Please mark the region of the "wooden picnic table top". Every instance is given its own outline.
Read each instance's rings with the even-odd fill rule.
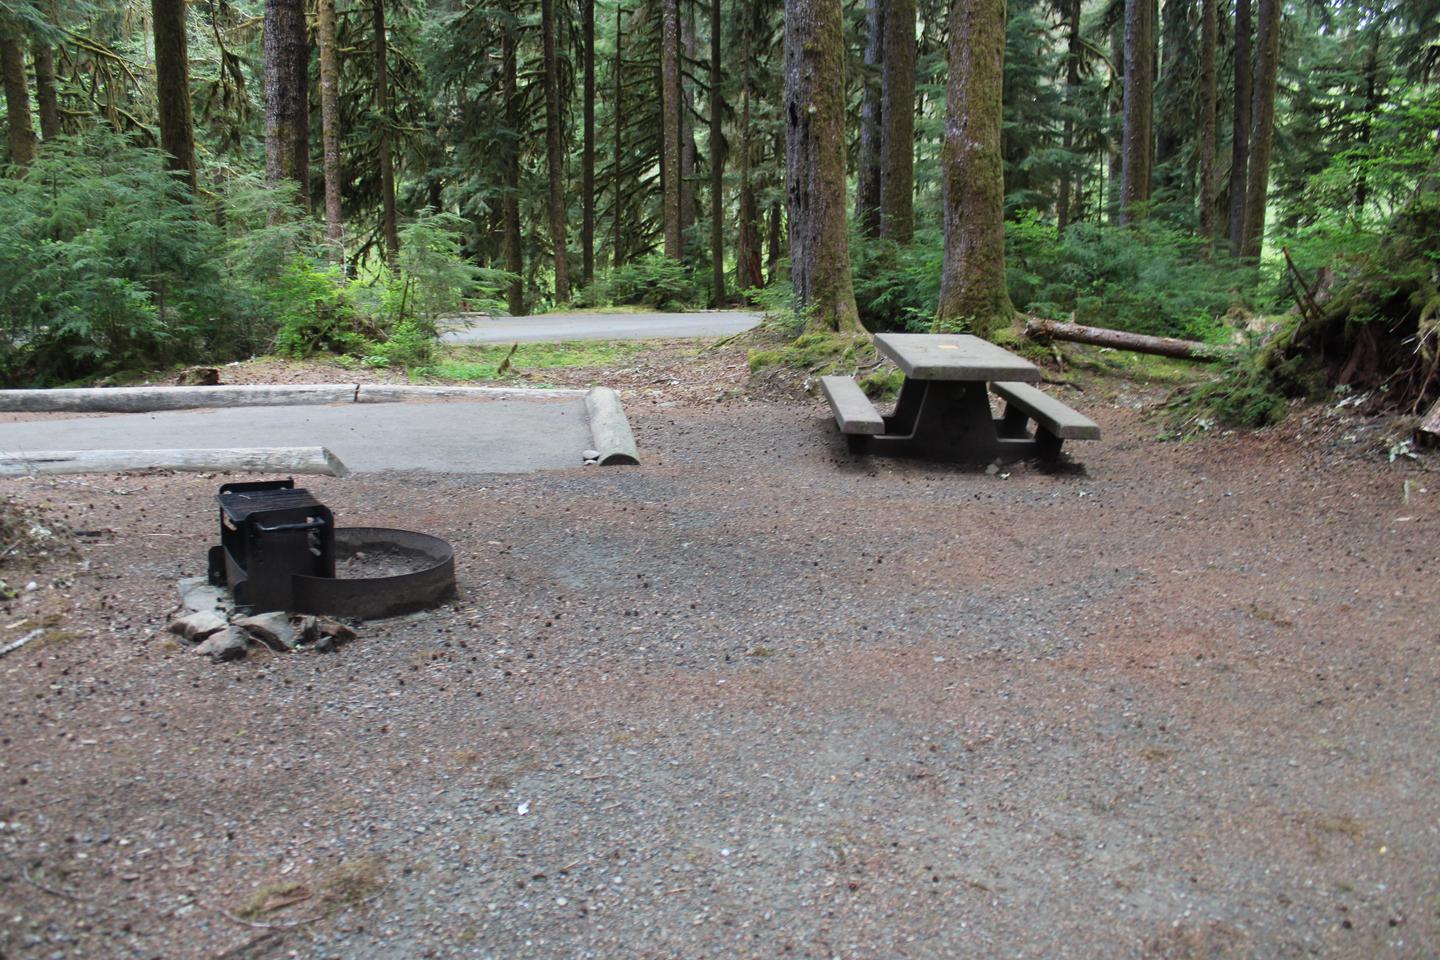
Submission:
[[[876,347],[891,359],[908,378],[920,380],[1037,382],[1043,379],[1040,370],[1027,360],[979,337],[961,334],[908,334],[886,333],[875,336]]]

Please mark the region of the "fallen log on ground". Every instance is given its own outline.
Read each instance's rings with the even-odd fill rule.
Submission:
[[[0,476],[17,476],[39,474],[111,473],[153,469],[195,472],[245,472],[347,476],[350,470],[325,447],[273,447],[269,448],[241,448],[146,450],[64,450],[11,453],[0,452]]]
[[[1175,338],[1152,336],[1058,321],[1032,319],[1026,322],[1025,333],[1028,338],[1041,342],[1056,340],[1083,343],[1174,358],[1206,361],[1218,359],[1232,352],[1231,347]]]

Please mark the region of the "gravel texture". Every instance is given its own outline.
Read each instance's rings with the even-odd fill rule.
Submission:
[[[5,628],[60,598],[65,614],[45,642],[0,659],[0,957],[91,957],[1426,957],[1440,944],[1440,724],[1440,595],[1436,591],[1440,479],[1433,462],[1353,456],[1287,429],[1163,444],[1125,391],[1066,398],[1102,424],[1106,440],[1074,446],[1086,469],[1049,473],[1021,466],[993,475],[914,463],[851,459],[820,402],[711,402],[690,394],[626,401],[646,465],[505,476],[382,475],[306,481],[342,524],[419,529],[453,541],[462,598],[436,611],[362,625],[359,639],[332,654],[253,655],[243,663],[211,665],[165,635],[179,577],[200,574],[215,532],[214,476],[0,480],[0,489],[79,530],[84,569],[1,606]]]

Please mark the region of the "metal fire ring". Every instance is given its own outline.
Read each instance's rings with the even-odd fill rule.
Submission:
[[[325,578],[297,574],[293,578],[294,609],[298,612],[370,620],[394,616],[434,606],[456,592],[453,547],[446,541],[424,533],[390,528],[353,527],[334,529],[335,558],[338,563],[366,550],[381,550],[415,559],[416,570],[390,576],[366,578]]]

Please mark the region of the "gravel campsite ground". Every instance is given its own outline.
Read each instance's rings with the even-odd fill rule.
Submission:
[[[360,626],[358,639],[336,651],[211,664],[166,636],[178,577],[203,574],[219,477],[190,474],[0,480],[0,492],[75,532],[77,550],[20,575],[38,587],[1,606],[0,645],[41,625],[43,637],[0,661],[0,957],[501,957],[1148,957],[1432,957],[1440,952],[1440,462],[1387,457],[1325,413],[1299,411],[1281,427],[1161,443],[1150,388],[1105,379],[1066,399],[1101,423],[1106,438],[1074,447],[1085,469],[1048,473],[1022,465],[996,474],[849,456],[822,402],[744,391],[744,350],[721,348],[702,358],[614,370],[645,464],[504,476],[390,475],[306,481],[343,525],[397,526],[436,534],[455,544],[462,597],[439,610]]]

